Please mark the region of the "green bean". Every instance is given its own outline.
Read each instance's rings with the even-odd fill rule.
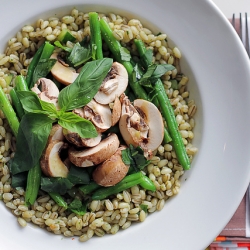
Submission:
[[[156,191],[156,187],[155,186],[151,179],[150,180],[147,176],[143,175],[142,178],[142,180],[139,184],[141,187],[147,190],[154,191],[152,192]]]
[[[109,187],[103,187],[98,189],[93,193],[92,198],[94,200],[101,200],[111,195],[116,194],[134,186],[140,184],[138,185],[143,185],[146,189],[149,188],[149,190],[152,190],[152,183],[150,183],[146,181],[142,172],[138,172],[130,175],[128,175],[118,183],[116,185]]]
[[[129,77],[129,85],[133,91],[137,98],[148,100],[148,98],[147,94],[143,88],[138,82],[134,80],[134,68],[130,61],[126,61],[122,59],[121,53],[122,47],[120,43],[114,36],[112,31],[107,22],[103,19],[101,19],[100,22],[101,34],[104,40],[108,46],[114,57],[116,61],[122,64],[126,69],[128,73]]]
[[[18,75],[15,80],[16,87],[18,91],[29,91],[29,90],[26,79],[25,80],[24,76],[20,75]]]
[[[11,104],[3,90],[1,86],[0,87],[0,108],[3,112],[8,121],[9,124],[15,137],[17,137],[19,125],[19,121],[17,117],[16,113],[13,108]]]
[[[101,186],[96,183],[97,182],[91,181],[89,184],[83,185],[79,187],[79,189],[82,193],[86,195],[91,193],[96,190]]]
[[[25,113],[24,114],[24,110],[20,101],[18,97],[14,88],[12,90],[11,88],[10,94],[10,98],[11,96],[12,103],[16,111],[17,115],[19,118],[20,121],[21,119]]]
[[[40,186],[41,178],[41,168],[39,164],[36,164],[35,166],[31,168],[28,172],[27,183],[25,195],[25,203],[28,205],[33,205],[37,197]]]
[[[102,45],[101,33],[99,19],[98,14],[95,12],[90,12],[89,15],[89,24],[90,28],[92,51],[94,46],[95,48],[96,46],[96,59],[101,59],[103,58]]]
[[[66,210],[68,206],[67,203],[61,195],[57,193],[51,192],[49,193],[48,193],[51,198],[55,201],[58,206],[63,207],[64,207]]]
[[[186,170],[190,169],[190,161],[187,154],[182,138],[179,132],[174,112],[169,99],[164,88],[162,81],[159,78],[154,85],[154,90],[157,95],[157,97],[160,107],[161,112],[167,124],[169,134],[172,139],[173,146],[176,154],[177,158],[184,169]],[[142,57],[144,54],[146,50],[146,48],[144,44],[141,40],[135,40],[135,43],[140,56]],[[150,62],[148,62],[144,61],[145,65],[149,66]],[[165,133],[164,136],[166,136]]]
[[[43,49],[45,45],[45,43],[42,45],[41,45],[35,54],[33,58],[28,67],[28,70],[26,78],[27,85],[29,88],[32,84],[33,77],[33,73],[37,65],[42,53]]]

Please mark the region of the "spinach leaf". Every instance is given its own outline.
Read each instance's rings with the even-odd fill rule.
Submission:
[[[147,49],[141,58],[141,62],[142,66],[146,69],[148,68],[148,65],[151,65],[153,60],[153,50],[149,49]]]
[[[169,64],[160,64],[158,65],[157,65],[155,70],[154,71],[152,75],[151,80],[152,81],[154,82],[158,80],[158,78],[159,78],[167,72],[172,70],[176,68],[173,65]]]
[[[40,59],[35,69],[34,68],[33,79],[33,83],[36,83],[40,77],[41,78],[46,77],[51,70],[52,66],[53,67],[57,60],[55,59]]]
[[[137,172],[144,169],[144,167],[148,165],[151,162],[145,158],[144,153],[141,147],[139,147],[139,146],[135,148],[134,146],[130,144],[129,147],[121,151],[122,155],[122,159],[125,165],[130,165],[130,168]]]
[[[27,171],[25,172],[20,173],[13,175],[12,174],[11,181],[11,185],[13,188],[24,187],[22,188],[26,187],[27,177],[28,173]]]
[[[23,117],[20,124],[17,137],[16,152],[11,162],[10,167],[12,174],[15,174],[26,171],[30,169],[37,164],[39,160],[46,145],[48,137],[52,127],[53,120],[48,117],[44,114],[27,113]]]
[[[110,69],[112,65],[113,61],[110,57],[98,60],[88,62],[84,65],[81,71],[75,81],[60,91],[58,101],[60,108],[66,111],[72,110],[76,108],[79,108],[87,104],[95,95],[99,89],[103,81]]]
[[[80,199],[76,198],[69,204],[68,209],[70,210],[76,214],[79,215],[84,215],[87,211],[87,206],[88,202],[86,200],[83,204],[82,201]]]
[[[90,138],[97,137],[98,134],[95,127],[90,121],[79,116],[71,112],[62,112],[59,117],[58,124],[60,124],[63,128],[67,129],[72,132],[78,133],[82,138]]]
[[[76,43],[73,48],[69,56],[68,57],[69,62],[75,67],[80,65],[88,61],[92,57],[91,53],[91,49],[89,45],[86,47],[81,46],[79,43]]]
[[[69,190],[73,187],[73,185],[67,178],[55,177],[42,177],[41,180],[41,189],[46,192],[51,193],[58,193],[62,195],[63,195]]]
[[[89,184],[90,180],[90,179],[89,175],[86,169],[77,167],[72,164],[70,167],[70,170],[67,177],[69,181],[75,185],[78,184]]]
[[[18,98],[19,98],[21,102],[24,109],[25,110],[28,112],[35,113],[46,114],[52,117],[57,117],[57,112],[56,108],[54,104],[43,101],[38,98],[37,94],[31,91],[17,91]]]

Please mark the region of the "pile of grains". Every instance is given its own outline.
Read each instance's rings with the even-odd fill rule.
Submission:
[[[139,186],[135,186],[108,199],[92,201],[88,207],[90,211],[82,216],[71,213],[58,205],[45,193],[41,191],[34,205],[26,206],[24,200],[25,189],[21,188],[15,189],[11,187],[11,176],[8,167],[8,163],[15,151],[15,139],[3,114],[0,110],[0,198],[16,217],[20,226],[24,227],[30,222],[55,234],[61,234],[67,237],[78,236],[80,241],[85,242],[95,235],[100,236],[107,234],[116,234],[119,229],[126,229],[134,222],[143,222],[150,213],[162,210],[166,201],[171,197],[178,194],[180,187],[180,178],[184,172],[177,159],[171,144],[162,145],[155,151],[151,163],[145,168],[145,172],[156,186],[157,192],[146,191]],[[196,111],[196,106],[193,100],[189,100],[189,93],[187,89],[188,77],[180,73],[179,61],[181,54],[178,48],[169,48],[166,34],[155,35],[152,31],[143,27],[140,21],[135,19],[130,20],[115,14],[111,13],[106,15],[100,14],[100,18],[105,18],[111,27],[116,38],[124,45],[128,46],[132,54],[136,57],[135,47],[132,42],[135,38],[143,40],[147,47],[154,50],[154,61],[158,63],[166,63],[175,65],[176,69],[162,77],[165,88],[175,112],[177,122],[189,157],[191,161],[198,149],[191,144],[194,135],[192,131],[195,125],[193,117]],[[7,74],[21,74],[25,76],[30,62],[38,47],[46,40],[53,42],[64,28],[69,29],[79,42],[85,37],[90,35],[88,13],[84,13],[74,8],[70,14],[61,18],[53,17],[46,20],[39,19],[34,26],[28,25],[23,27],[13,38],[9,39],[6,49],[0,56],[0,85],[9,98],[9,92],[14,85],[14,79],[9,85],[6,81]],[[171,88],[170,78],[179,80],[178,90]],[[105,57],[110,55],[104,43]],[[68,42],[66,46],[73,47],[72,43]],[[147,212],[142,208],[147,206]]]

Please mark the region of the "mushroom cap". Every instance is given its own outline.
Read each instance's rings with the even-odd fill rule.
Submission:
[[[89,103],[85,105],[83,109],[84,113],[84,118],[85,118],[91,121],[95,126],[98,132],[103,132],[110,128],[112,124],[111,123],[111,118],[112,114],[109,105],[103,105],[98,103],[92,99]]]
[[[55,177],[67,177],[69,171],[67,167],[62,161],[60,157],[60,151],[63,149],[67,148],[67,144],[61,141],[57,140],[52,140],[47,146],[40,160],[40,163],[42,171],[46,176]]]
[[[93,147],[99,144],[101,140],[101,135],[102,134],[98,133],[98,136],[93,138],[81,138],[79,134],[74,132],[72,132],[66,129],[63,129],[63,134],[67,140],[69,142],[77,146],[78,147]]]
[[[58,60],[58,53],[53,53],[50,58],[55,59],[57,59],[57,61],[54,65],[51,70],[51,72],[54,78],[60,82],[65,85],[68,85],[74,82],[77,77],[78,77],[79,73],[76,73],[74,68],[68,67],[64,65],[60,62]]]
[[[113,155],[115,153],[119,146],[119,140],[116,134],[110,134],[107,138],[103,139],[97,146],[90,148],[81,150],[77,150],[72,148],[70,148],[68,153],[69,159],[73,164],[79,167],[87,167],[97,165],[103,162]]]
[[[126,89],[128,84],[128,74],[126,68],[121,64],[117,62],[113,62],[112,66],[110,71],[104,80],[99,90],[95,96],[94,98],[98,103],[103,104],[108,104],[114,101],[116,97],[116,96],[120,96]]]
[[[119,122],[119,126],[121,134],[123,138],[127,145],[140,146],[145,152],[149,151],[153,151],[159,147],[162,142],[164,135],[164,127],[163,120],[161,114],[156,106],[152,103],[148,101],[141,99],[136,99],[134,102],[134,107],[138,113],[134,113],[131,115],[129,111],[125,112],[126,108],[123,107],[123,112]],[[142,117],[144,121],[148,127],[148,131],[144,130],[145,124],[140,124],[140,122],[136,123],[138,117]],[[133,110],[133,106],[130,110]]]
[[[129,169],[129,166],[125,165],[123,161],[122,162],[121,151],[125,147],[121,147],[117,149],[117,150],[112,156],[101,164],[97,166],[93,173],[93,178],[96,183],[102,186],[108,187],[109,186],[113,186],[122,180],[126,175]]]

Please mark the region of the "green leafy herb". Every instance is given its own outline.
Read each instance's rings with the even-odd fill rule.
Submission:
[[[41,189],[46,192],[51,193],[59,193],[60,195],[64,195],[69,190],[73,187],[73,185],[67,178],[53,177],[50,178],[46,177],[42,177],[41,180]]]
[[[148,205],[142,204],[140,204],[140,208],[146,213],[148,212]]]
[[[37,164],[46,145],[48,137],[52,127],[53,120],[48,117],[44,114],[29,113],[24,115],[20,123],[17,137],[16,152],[11,162],[10,166],[12,174],[15,174],[26,171],[30,169]]]
[[[75,185],[78,184],[89,184],[90,180],[89,174],[88,173],[86,169],[77,167],[73,165],[71,165],[69,173],[67,177],[69,181]]]
[[[55,59],[40,59],[34,71],[33,76],[33,82],[36,83],[40,77],[41,78],[46,77],[51,70],[54,65],[55,64],[57,60]]]
[[[130,166],[134,171],[138,172],[141,170],[151,162],[145,158],[143,150],[142,151],[141,147],[136,147],[136,148],[132,145],[130,143],[129,147],[121,151],[122,153],[122,159],[125,164]]]
[[[92,57],[91,53],[91,49],[89,45],[86,47],[81,46],[80,43],[76,43],[73,48],[69,56],[68,57],[69,62],[75,67],[80,65],[88,61]]]
[[[87,104],[94,97],[101,85],[103,81],[110,69],[112,65],[113,61],[111,58],[105,58],[103,59],[97,60],[86,63],[83,67],[80,73],[74,82],[63,89],[61,91],[59,95],[58,101],[60,108],[66,111],[72,110],[76,108],[79,108]]]
[[[121,47],[120,50],[120,54],[122,62],[123,61],[130,61],[131,57],[130,52],[125,47]]]
[[[59,48],[64,49],[62,50],[69,52],[70,54],[72,50],[73,49],[66,46],[62,45],[60,41],[55,41],[54,44],[56,46]]]
[[[11,182],[11,186],[14,188],[22,187],[26,187],[27,177],[28,172],[23,172],[21,173],[17,173],[19,174],[12,175]]]
[[[82,138],[91,138],[96,137],[99,135],[98,134],[95,127],[90,121],[79,116],[71,112],[63,112],[59,117],[58,123],[64,128],[72,132],[78,133]]]
[[[87,202],[83,202],[82,204],[82,201],[80,199],[76,198],[68,205],[68,209],[75,213],[75,214],[80,215],[84,215],[87,211]]]

